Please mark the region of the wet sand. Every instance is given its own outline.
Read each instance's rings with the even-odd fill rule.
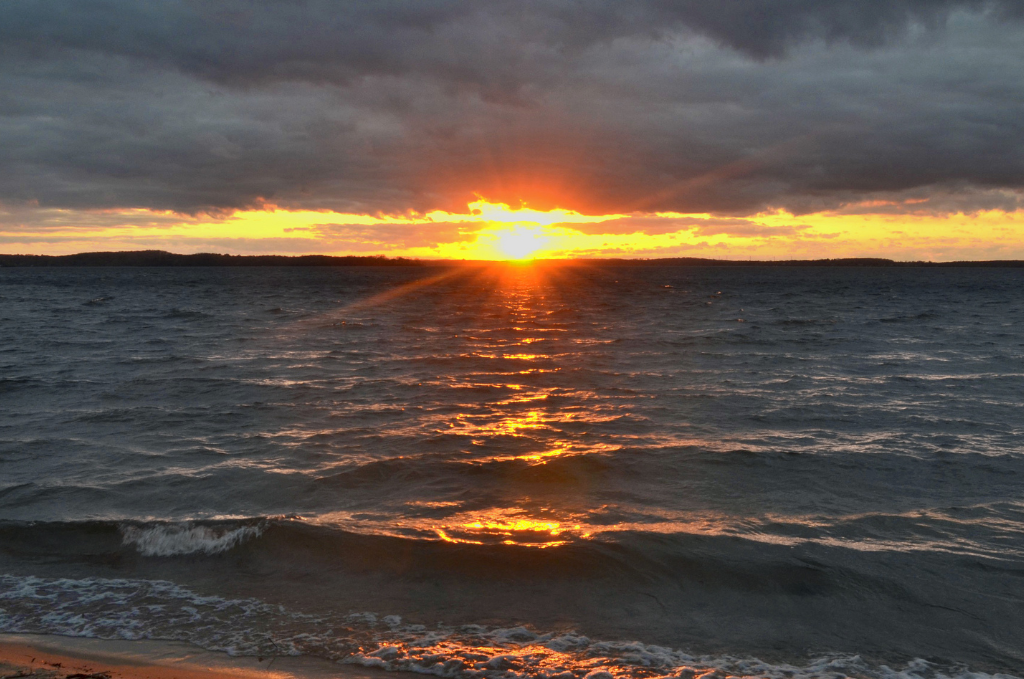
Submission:
[[[325,660],[306,657],[278,657],[274,658],[232,657],[227,654],[207,651],[186,643],[166,641],[128,641],[75,638],[46,635],[0,634],[0,678],[29,677],[36,679],[275,679],[343,677],[347,679],[382,679],[383,671],[335,663]]]

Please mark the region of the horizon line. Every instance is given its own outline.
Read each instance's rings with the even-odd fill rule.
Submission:
[[[121,250],[117,251],[91,251],[59,255],[23,254],[0,254],[0,267],[20,268],[38,266],[150,266],[326,266],[363,265],[410,266],[464,265],[599,264],[688,264],[697,266],[827,266],[892,267],[896,266],[931,267],[970,266],[1024,268],[1024,260],[897,260],[873,257],[859,257],[800,259],[724,259],[682,256],[670,257],[594,257],[515,259],[504,260],[392,257],[380,254],[356,255],[305,254],[299,255],[273,254],[236,254],[211,252],[177,253],[161,250]]]

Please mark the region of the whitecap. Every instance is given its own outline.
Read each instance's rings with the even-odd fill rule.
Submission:
[[[143,556],[176,556],[197,553],[214,554],[226,551],[251,538],[259,537],[263,527],[256,525],[233,528],[183,524],[159,524],[147,526],[126,525],[119,527],[123,537],[123,544],[134,546]]]

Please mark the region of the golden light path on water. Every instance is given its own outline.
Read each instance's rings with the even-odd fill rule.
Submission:
[[[620,444],[587,442],[571,435],[566,427],[587,427],[618,418],[591,391],[563,379],[552,381],[563,369],[562,362],[581,346],[558,321],[551,321],[566,304],[556,296],[558,268],[529,263],[450,268],[343,306],[331,312],[297,323],[293,331],[303,333],[325,325],[340,325],[381,312],[390,305],[415,304],[412,297],[439,286],[455,286],[460,290],[489,290],[471,327],[460,333],[462,351],[451,359],[474,363],[479,369],[446,377],[445,389],[457,396],[459,391],[493,390],[498,396],[483,403],[467,401],[458,412],[426,417],[379,433],[395,436],[455,435],[469,442],[475,452],[462,463],[477,466],[514,461],[537,469],[562,456],[601,454],[619,450]],[[341,512],[324,514],[309,520],[360,531],[422,537],[455,543],[519,545],[544,548],[564,545],[571,539],[588,539],[594,532],[582,519],[583,498],[559,498],[558,506],[538,507],[537,499],[524,489],[517,501],[504,506],[467,511],[456,502],[412,502],[413,509],[441,510],[447,516],[436,521],[404,517],[388,525],[363,520]],[[526,449],[510,452],[497,445],[491,453],[486,452],[496,440]],[[554,396],[573,405],[553,408],[548,403]],[[509,495],[518,492],[513,483],[509,484]]]
[[[461,464],[479,466],[514,461],[526,468],[525,474],[544,478],[550,463],[561,458],[608,454],[622,449],[621,442],[593,441],[571,435],[566,428],[587,429],[623,416],[588,389],[567,380],[556,380],[567,361],[574,358],[580,347],[595,343],[593,338],[565,337],[570,331],[553,319],[569,302],[558,298],[560,267],[526,262],[449,270],[417,280],[345,306],[303,325],[322,325],[325,320],[341,323],[355,315],[374,313],[390,304],[410,304],[409,297],[435,286],[449,285],[490,291],[480,315],[495,317],[489,325],[482,317],[464,335],[464,350],[459,358],[480,362],[484,367],[447,384],[452,391],[490,389],[507,395],[482,404],[465,404],[463,411],[444,415],[385,432],[390,435],[435,433],[465,437],[476,451]],[[454,501],[422,501],[407,503],[408,514],[385,524],[343,512],[325,513],[305,520],[362,532],[428,539],[467,545],[510,545],[543,549],[563,546],[575,540],[588,540],[603,533],[634,530],[650,532],[722,534],[722,516],[650,516],[642,523],[592,523],[586,488],[561,488],[556,497],[539,497],[551,491],[528,484],[521,488],[509,480],[507,505],[467,510]],[[493,442],[510,440],[523,444],[528,450],[512,453],[497,448]],[[443,513],[441,518],[416,518],[418,510]],[[553,397],[571,406],[547,406]],[[699,443],[674,440],[665,444]]]
[[[551,460],[566,454],[586,454],[575,441],[561,433],[553,440],[543,435],[553,433],[559,425],[572,421],[596,422],[602,416],[588,409],[570,411],[540,407],[550,398],[550,389],[542,383],[523,384],[522,375],[555,374],[563,368],[559,363],[561,349],[556,341],[555,351],[536,350],[532,347],[552,344],[552,337],[565,329],[555,324],[544,324],[551,301],[545,296],[554,290],[544,278],[547,270],[534,266],[506,266],[498,270],[493,300],[498,308],[504,308],[508,317],[498,327],[471,335],[473,358],[513,366],[511,371],[496,368],[474,376],[475,380],[497,381],[513,393],[510,397],[495,400],[483,417],[469,413],[456,416],[448,422],[449,429],[471,437],[484,447],[493,437],[530,438],[544,446],[512,457],[532,465],[545,465]],[[550,510],[535,514],[519,506],[453,514],[437,525],[429,527],[443,541],[482,544],[490,542],[538,547],[554,547],[566,544],[565,533],[583,537],[580,524],[562,512]],[[515,227],[501,236],[500,247],[511,258],[527,257],[543,245],[538,231],[515,231],[525,227]],[[510,456],[498,454],[480,458],[477,465],[503,461]],[[559,216],[547,214],[535,218],[556,220]],[[572,399],[583,401],[582,394],[574,392]]]

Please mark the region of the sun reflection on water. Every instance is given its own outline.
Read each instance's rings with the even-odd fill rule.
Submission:
[[[563,318],[572,311],[560,295],[560,291],[543,267],[529,266],[499,268],[491,280],[493,294],[465,339],[473,348],[472,357],[492,360],[494,366],[468,374],[452,388],[488,386],[496,391],[486,402],[467,402],[464,411],[448,417],[445,432],[470,438],[473,448],[465,464],[487,466],[518,462],[524,465],[510,470],[500,497],[492,498],[492,506],[450,511],[441,517],[416,522],[421,529],[428,529],[441,540],[453,543],[488,545],[506,544],[537,548],[552,548],[592,536],[577,509],[585,505],[585,488],[561,470],[532,477],[514,476],[529,468],[538,468],[567,456],[605,453],[619,446],[600,443],[574,434],[582,424],[607,419],[595,394],[559,376],[566,362],[575,360],[580,353]],[[519,364],[511,371],[508,362]]]
[[[431,276],[347,306],[327,320],[378,323],[391,314],[401,318],[401,329],[414,328],[417,356],[402,355],[400,360],[419,369],[430,383],[414,408],[394,410],[396,416],[365,432],[366,439],[408,442],[409,448],[398,453],[368,454],[364,466],[393,486],[396,500],[383,512],[378,498],[373,511],[336,512],[333,519],[350,529],[476,545],[517,545],[534,548],[552,548],[595,535],[595,527],[585,519],[591,504],[590,490],[600,466],[577,460],[621,450],[621,445],[592,426],[622,417],[614,398],[598,393],[572,375],[587,367],[580,362],[594,352],[576,341],[580,332],[573,301],[562,296],[575,288],[560,284],[558,270],[536,264],[479,268],[470,273]],[[449,319],[431,315],[430,296],[446,298],[444,309],[457,309]],[[351,416],[353,420],[371,409],[362,402]],[[419,484],[419,470],[437,475]],[[345,463],[334,474],[341,478],[350,473]],[[420,379],[409,381],[409,388],[424,388]],[[401,459],[401,464],[373,464]]]
[[[479,514],[456,514],[444,521],[442,525],[433,529],[440,539],[447,542],[469,544],[503,544],[546,548],[564,545],[573,537],[582,537],[581,523],[570,524],[556,520],[531,518],[523,515],[519,509],[507,510],[496,509]]]

